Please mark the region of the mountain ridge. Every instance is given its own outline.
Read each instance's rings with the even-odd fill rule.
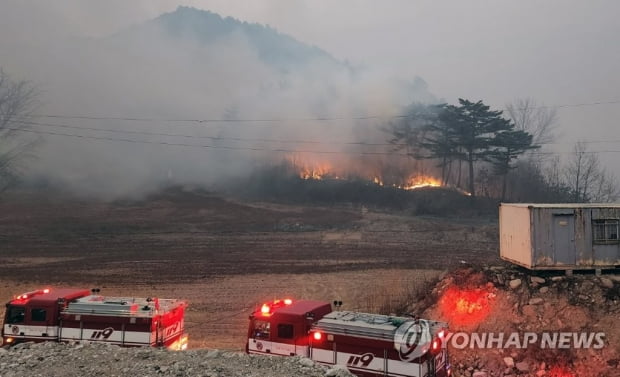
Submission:
[[[261,60],[274,66],[280,70],[286,71],[300,64],[304,65],[317,60],[342,68],[349,67],[344,63],[340,62],[326,51],[316,46],[307,44],[298,40],[267,25],[243,21],[229,16],[225,17],[213,12],[185,6],[180,6],[174,11],[163,14],[136,27],[145,27],[154,26],[162,28],[171,38],[190,39],[206,45],[236,34],[242,35],[247,40],[249,45],[256,50],[258,56]]]

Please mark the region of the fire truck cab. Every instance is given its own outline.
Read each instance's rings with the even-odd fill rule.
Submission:
[[[67,289],[45,289],[21,294],[6,304],[5,318],[1,331],[3,346],[30,341],[87,341],[103,342],[125,346],[159,346],[174,349],[183,349],[187,347],[188,338],[184,331],[184,312],[187,305],[185,301],[173,299],[114,297],[106,297],[98,294],[99,290]]]
[[[250,315],[250,320],[246,350],[249,354],[262,354],[288,356],[300,355],[326,365],[341,365],[347,367],[352,374],[364,376],[446,377],[451,375],[447,349],[443,343],[447,333],[447,323],[411,318],[345,311],[332,311],[331,303],[320,301],[294,301],[287,299],[264,304]]]

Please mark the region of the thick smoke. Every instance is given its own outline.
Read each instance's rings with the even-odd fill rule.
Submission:
[[[314,48],[294,56],[286,56],[287,49],[294,45],[277,45],[280,40],[258,40],[275,45],[257,50],[256,40],[237,29],[203,41],[200,32],[205,14],[199,10],[182,8],[173,16],[182,18],[182,29],[163,27],[171,15],[102,37],[86,39],[55,33],[39,33],[37,40],[13,42],[31,44],[30,48],[14,48],[15,53],[4,62],[6,71],[15,70],[21,77],[38,82],[43,92],[40,114],[87,115],[109,119],[29,118],[26,125],[43,139],[36,151],[37,158],[30,163],[27,178],[83,194],[112,198],[147,193],[167,184],[197,184],[208,188],[249,174],[265,165],[293,157],[299,160],[329,161],[331,165],[350,164],[360,157],[359,152],[391,150],[386,146],[361,146],[345,142],[386,142],[387,136],[378,128],[414,100],[434,101],[421,80],[407,84],[386,78],[371,71],[353,68]],[[122,133],[99,131],[92,128],[126,131]],[[371,115],[388,118],[357,119]],[[78,135],[103,139],[71,137],[65,135]],[[236,21],[225,20],[225,25],[234,26]],[[141,118],[136,121],[110,118]],[[320,121],[315,118],[338,118]]]

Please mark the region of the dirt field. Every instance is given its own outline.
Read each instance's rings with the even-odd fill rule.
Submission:
[[[53,193],[35,192],[6,192],[0,201],[0,300],[5,302],[13,295],[43,286],[100,287],[104,294],[184,298],[190,302],[187,324],[192,346],[242,350],[247,316],[258,303],[278,297],[325,299],[340,299],[345,302],[344,308],[377,311],[390,311],[413,291],[445,270],[465,263],[478,264],[498,262],[497,227],[495,219],[457,219],[425,218],[380,213],[352,207],[335,208],[307,207],[257,203],[243,203],[204,193],[194,193],[175,190],[140,201],[108,203],[77,199]]]

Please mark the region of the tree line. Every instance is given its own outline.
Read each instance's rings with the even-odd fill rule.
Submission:
[[[557,124],[557,115],[554,109],[539,105],[531,99],[519,100],[507,106],[506,112],[493,110],[482,102],[459,99],[458,104],[412,104],[405,111],[405,116],[383,128],[389,133],[389,141],[398,149],[405,149],[407,154],[416,161],[429,161],[434,165],[444,184],[467,190],[472,197],[483,196],[496,199],[523,202],[612,202],[619,198],[618,182],[614,176],[603,168],[597,154],[589,151],[585,142],[577,143],[570,157],[562,162],[558,156],[538,152],[544,145],[554,141],[554,129]],[[39,94],[35,85],[25,80],[14,80],[0,68],[0,192],[17,182],[24,159],[29,156],[38,139],[25,137],[16,132],[25,125],[20,119],[33,113],[37,106]]]
[[[491,109],[480,100],[475,102],[465,99],[459,99],[458,104],[412,104],[406,109],[404,118],[387,126],[389,141],[399,149],[404,149],[413,160],[431,160],[444,184],[467,190],[473,198],[479,195],[506,201],[557,202],[608,202],[618,199],[618,185],[615,177],[604,169],[596,154],[588,150],[584,142],[577,143],[573,152],[567,161],[560,161],[558,156],[549,158],[552,154],[538,151],[545,145],[554,141],[553,131],[557,125],[557,115],[554,109],[538,105],[531,99],[518,100],[507,106],[506,112]]]

